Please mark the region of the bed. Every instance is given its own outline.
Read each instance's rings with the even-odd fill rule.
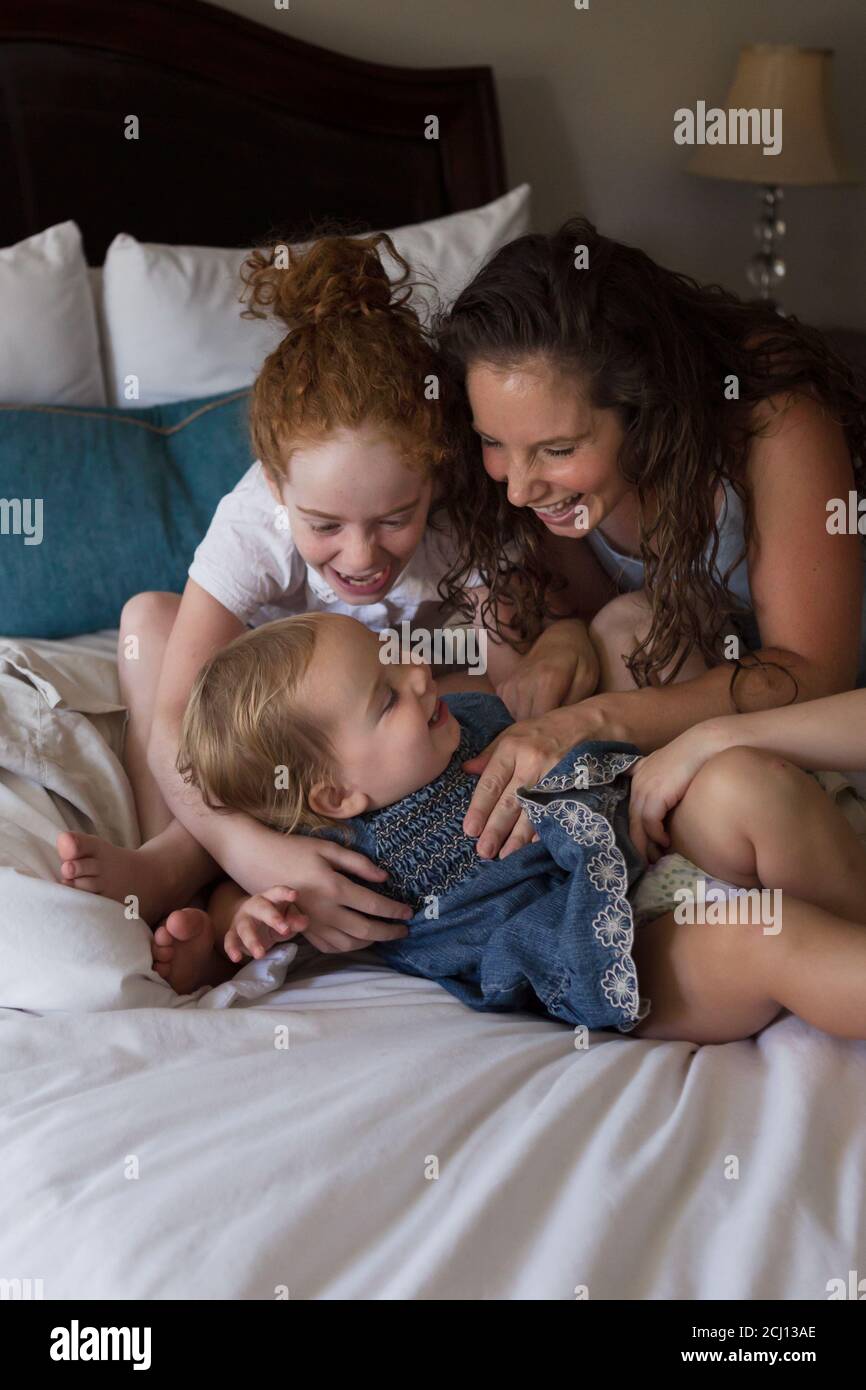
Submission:
[[[595,1032],[586,1046],[565,1026],[527,1015],[476,1015],[435,985],[386,970],[370,952],[337,959],[283,946],[221,988],[179,999],[150,969],[147,931],[118,904],[61,887],[52,843],[60,829],[92,826],[129,846],[139,842],[133,802],[119,757],[124,715],[118,701],[113,633],[100,631],[59,640],[3,638],[0,652],[0,1277],[37,1281],[45,1299],[658,1300],[826,1299],[829,1282],[864,1266],[866,1044],[835,1041],[786,1016],[750,1042],[700,1048]],[[443,71],[388,69],[316,49],[202,3],[7,0],[0,14],[0,178],[16,192],[0,204],[0,245],[26,237],[57,219],[75,218],[94,267],[119,229],[166,244],[245,246],[273,227],[298,236],[327,217],[378,228],[449,216],[498,198],[506,189],[492,76],[486,68]],[[117,112],[138,112],[161,136],[131,154],[117,137]],[[423,138],[428,113],[440,115],[440,140]]]

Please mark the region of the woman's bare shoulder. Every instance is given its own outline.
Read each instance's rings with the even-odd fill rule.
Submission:
[[[844,432],[827,407],[815,397],[804,391],[778,392],[756,403],[752,410],[751,421],[756,441],[772,443],[788,447],[796,440],[806,443],[813,440],[817,448],[833,439],[844,442]]]

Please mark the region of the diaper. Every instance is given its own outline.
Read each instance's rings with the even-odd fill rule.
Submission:
[[[712,886],[726,892],[735,891],[734,886],[712,876],[680,854],[672,853],[663,856],[644,873],[629,895],[635,926],[639,927],[676,908],[684,899],[676,895],[684,889],[693,900],[698,881],[703,880],[708,891]],[[842,813],[857,836],[866,844],[866,802],[845,775],[837,772],[817,772],[811,774]]]
[[[694,901],[698,881],[703,880],[708,888],[717,887],[726,893],[734,886],[707,874],[699,867],[677,852],[663,856],[645,872],[629,895],[635,926],[638,928],[666,913],[674,910],[683,898],[676,895],[684,889]]]
[[[835,803],[859,839],[866,842],[866,801],[858,792],[852,780],[840,772],[816,772],[811,774]]]

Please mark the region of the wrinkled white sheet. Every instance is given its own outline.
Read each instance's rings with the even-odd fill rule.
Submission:
[[[106,633],[60,642],[0,641],[0,1006],[32,1010],[95,1010],[134,1007],[228,1007],[240,997],[252,998],[281,982],[298,952],[288,943],[266,965],[250,962],[233,982],[217,990],[179,998],[152,970],[149,927],[128,915],[124,905],[73,889],[60,881],[56,837],[64,828],[97,833],[122,846],[137,847],[139,835],[133,797],[120,760],[126,714],[118,700],[115,634]]]
[[[827,1280],[866,1273],[866,1044],[835,1041],[787,1016],[754,1041],[704,1048],[594,1033],[588,1050],[576,1050],[569,1028],[529,1017],[473,1014],[434,984],[389,972],[367,956],[306,962],[270,993],[230,988],[230,1000],[178,999],[147,968],[147,940],[116,906],[53,884],[49,844],[81,791],[45,792],[17,772],[0,791],[0,972],[6,1008],[0,1009],[0,1278],[42,1279],[46,1298],[272,1298],[285,1287],[292,1299],[572,1299],[584,1284],[591,1299],[825,1299]],[[94,764],[84,781],[94,817],[134,838],[124,779],[93,745]],[[110,642],[36,644],[56,690],[55,647],[72,681],[68,703],[81,703],[76,667],[108,659]],[[74,981],[77,1004],[64,1001],[63,971]],[[88,943],[75,951],[65,938],[77,934]],[[14,760],[7,733],[0,763]]]
[[[866,1045],[833,1042],[789,1017],[752,1042],[705,1048],[596,1034],[588,1051],[576,1051],[569,1028],[520,1016],[477,1015],[428,982],[344,962],[310,978],[299,972],[277,996],[225,1011],[146,1009],[36,1018],[0,1012],[0,1275],[43,1279],[48,1298],[270,1299],[284,1285],[292,1299],[570,1299],[585,1284],[591,1299],[825,1299],[827,1280],[866,1268],[864,1089]],[[735,1157],[740,1177],[725,1177]]]

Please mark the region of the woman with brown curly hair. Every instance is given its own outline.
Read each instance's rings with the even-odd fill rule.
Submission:
[[[866,454],[866,401],[850,370],[813,329],[656,265],[645,253],[600,235],[586,219],[574,219],[553,236],[527,235],[507,245],[491,259],[438,323],[439,347],[468,400],[467,426],[477,437],[447,499],[463,555],[450,578],[457,591],[470,559],[488,587],[491,604],[512,604],[514,629],[527,641],[537,632],[558,586],[558,604],[590,620],[602,653],[603,680],[597,695],[508,729],[468,769],[482,773],[464,824],[483,858],[512,852],[531,836],[514,798],[517,787],[533,785],[570,747],[584,739],[625,739],[649,753],[700,721],[736,710],[766,709],[849,689],[866,669],[861,623],[863,567],[857,526],[831,526],[827,513],[858,486]],[[601,610],[589,593],[601,567],[623,594]]]

